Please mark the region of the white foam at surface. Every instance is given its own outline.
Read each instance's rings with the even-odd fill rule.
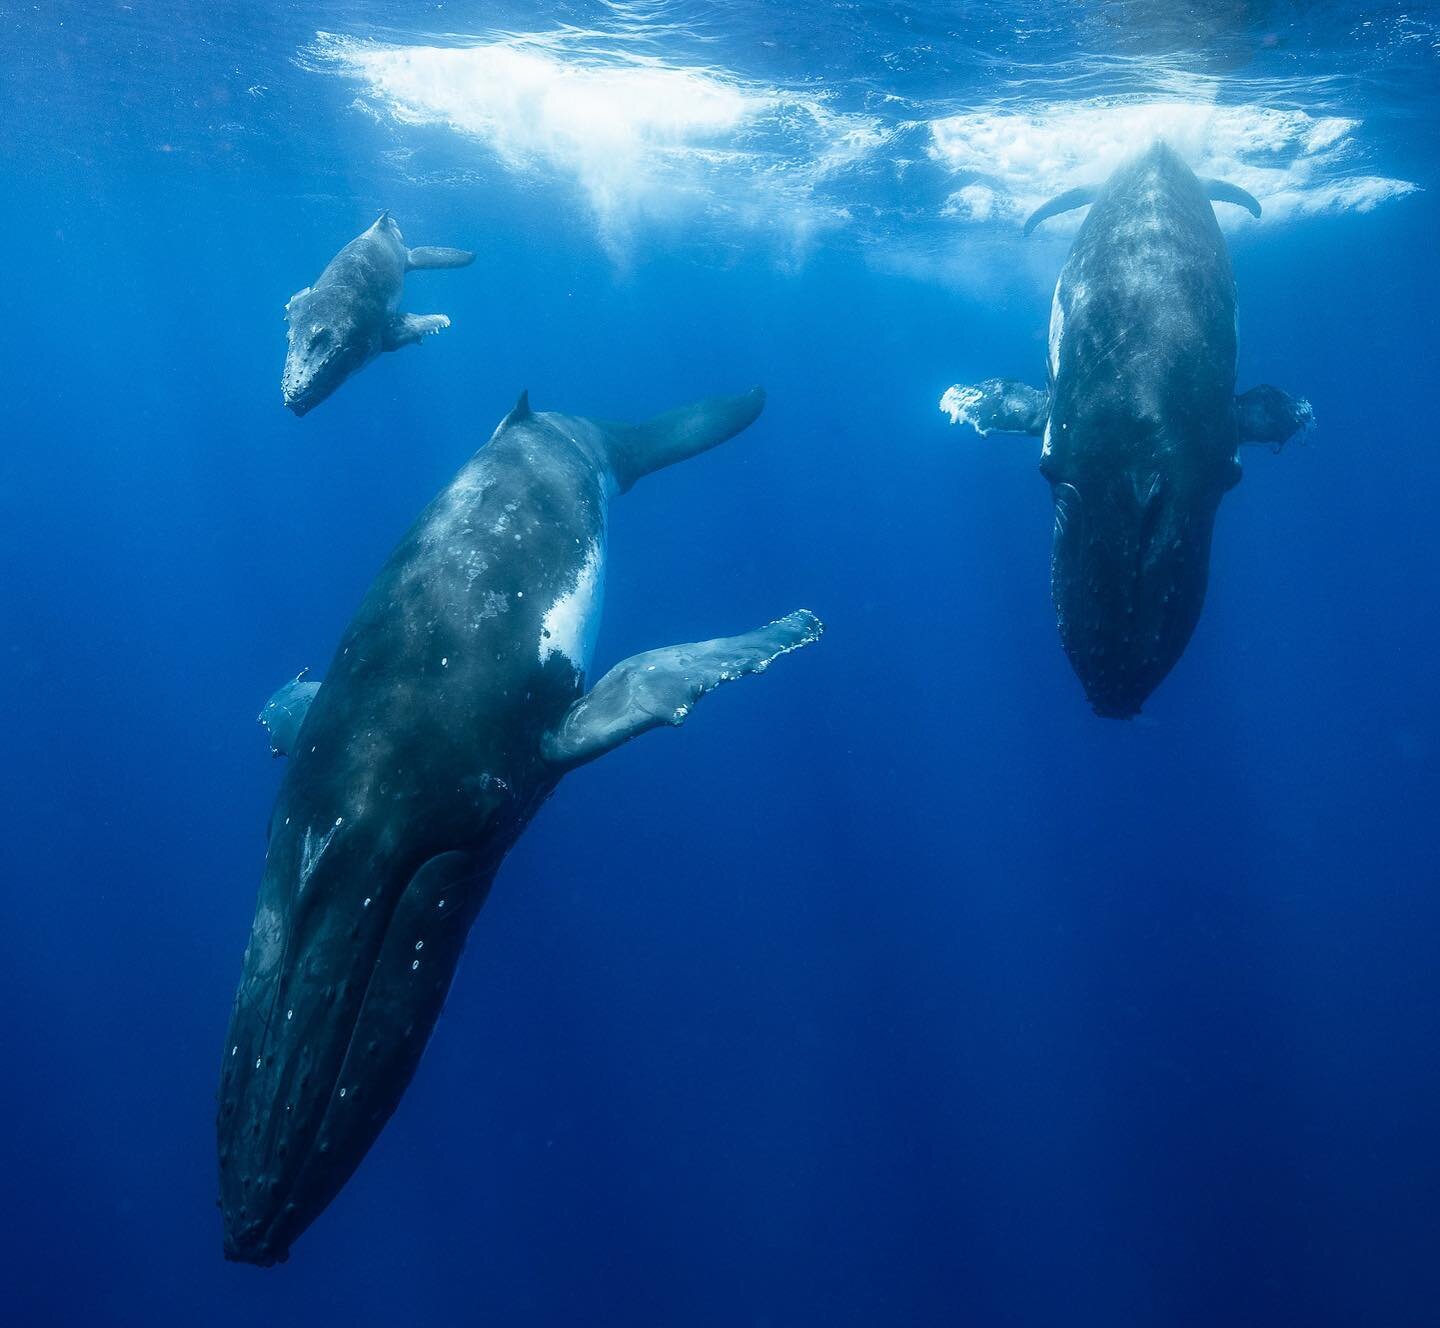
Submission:
[[[513,173],[552,173],[575,181],[610,239],[619,238],[636,218],[720,207],[745,222],[777,223],[802,231],[842,220],[841,212],[816,200],[813,185],[871,150],[881,134],[871,117],[833,113],[820,96],[756,83],[724,70],[668,64],[652,56],[566,45],[563,33],[522,35],[467,46],[397,45],[321,33],[310,51],[322,66],[360,80],[371,104],[402,125],[442,125],[485,145]]]
[[[1369,209],[1417,188],[1411,182],[1379,176],[1345,175],[1359,121],[1254,105],[1221,105],[1203,96],[1192,99],[1052,102],[1022,110],[980,109],[931,120],[929,157],[953,173],[975,177],[947,200],[946,214],[970,221],[1019,220],[1054,196],[1078,186],[1100,184],[1114,169],[1158,139],[1168,142],[1200,176],[1221,178],[1252,193],[1262,203],[1262,222],[1278,222],[1318,213]],[[1215,210],[1224,225],[1242,225],[1250,220],[1242,209],[1221,205]],[[1046,223],[1056,229],[1075,229],[1084,215],[1077,212]]]

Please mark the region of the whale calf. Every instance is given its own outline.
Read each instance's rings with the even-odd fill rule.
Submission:
[[[475,260],[472,251],[439,247],[407,248],[398,225],[387,211],[332,259],[313,286],[300,290],[287,301],[288,349],[282,380],[283,403],[298,416],[305,415],[383,351],[398,350],[450,325],[445,314],[415,315],[398,312],[406,272],[421,269],[465,267]]]
[[[1160,143],[1116,171],[1102,188],[1073,190],[1042,206],[1026,223],[1026,234],[1047,217],[1091,203],[1055,287],[1049,329],[1048,382],[1044,389],[1006,378],[947,388],[939,403],[954,423],[969,423],[982,435],[993,430],[1043,436],[1040,466],[1054,497],[1051,590],[1062,644],[1095,712],[1103,717],[1132,718],[1181,656],[1199,619],[1206,589],[1213,527],[1220,499],[1240,479],[1239,442],[1281,444],[1313,421],[1310,404],[1265,384],[1236,397],[1236,295],[1230,260],[1210,200],[1236,203],[1259,215],[1259,205],[1249,194],[1223,181],[1200,181],[1174,150]]]
[[[764,671],[774,659],[818,640],[822,623],[803,609],[742,635],[650,651],[620,662],[587,691],[585,683],[603,592],[608,499],[650,472],[717,445],[749,425],[764,405],[759,389],[743,396],[706,399],[634,427],[530,410],[526,396],[418,519],[376,578],[343,636],[324,680],[287,682],[260,714],[274,748],[291,753],[272,814],[257,907],[223,1053],[217,1133],[225,1254],[231,1259],[265,1265],[276,1263],[344,1185],[401,1099],[440,1011],[468,933],[504,856],[564,774],[652,727],[682,724],[700,698],[725,681]]]

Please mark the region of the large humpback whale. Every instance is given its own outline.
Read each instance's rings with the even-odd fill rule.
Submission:
[[[1053,291],[1046,389],[1003,378],[950,387],[940,401],[953,423],[968,422],[982,435],[995,430],[1043,436],[1040,470],[1051,485],[1055,508],[1051,589],[1062,643],[1097,715],[1132,718],[1182,654],[1198,620],[1206,589],[1213,526],[1220,499],[1241,477],[1236,445],[1244,441],[1280,444],[1312,421],[1310,404],[1265,385],[1236,397],[1236,297],[1230,259],[1209,200],[1237,203],[1260,215],[1257,201],[1225,181],[1201,181],[1171,149],[1160,143],[1115,172],[1100,190],[1074,189],[1036,210],[1024,230],[1069,209],[1092,203]]]
[[[759,389],[745,396],[704,400],[633,427],[529,410],[526,397],[420,517],[380,572],[346,631],[322,683],[295,679],[261,712],[275,747],[291,754],[270,822],[267,860],[223,1056],[218,1123],[220,1186],[227,1258],[273,1264],[337,1194],[370,1147],[410,1081],[439,1013],[467,935],[501,861],[564,774],[650,728],[682,723],[702,695],[819,638],[821,623],[803,610],[740,636],[650,651],[618,663],[587,693],[584,683],[602,596],[608,498],[650,472],[708,449],[748,426],[763,407]]]
[[[281,386],[286,407],[302,417],[383,351],[400,349],[449,326],[449,318],[442,314],[416,315],[398,312],[405,274],[412,270],[465,267],[475,259],[471,251],[440,247],[407,248],[398,225],[387,211],[333,258],[313,285],[295,293],[286,304],[289,346]]]

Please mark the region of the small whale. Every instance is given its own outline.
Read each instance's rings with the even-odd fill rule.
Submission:
[[[1054,497],[1051,591],[1063,646],[1095,712],[1102,717],[1132,718],[1182,655],[1199,618],[1207,586],[1212,533],[1219,501],[1240,478],[1238,443],[1281,444],[1314,421],[1310,404],[1265,384],[1236,397],[1236,293],[1229,257],[1210,200],[1239,204],[1258,217],[1261,207],[1249,193],[1221,180],[1200,180],[1174,151],[1160,143],[1117,170],[1100,189],[1074,189],[1039,208],[1025,224],[1026,235],[1049,216],[1092,204],[1060,274],[1051,304],[1047,388],[1003,378],[947,388],[939,403],[953,423],[970,423],[982,436],[993,430],[1043,437],[1040,466]]]
[[[344,634],[323,683],[301,676],[283,685],[261,713],[274,750],[291,753],[272,814],[258,903],[222,1058],[217,1136],[226,1257],[265,1266],[281,1260],[352,1175],[401,1099],[438,1018],[463,947],[503,858],[563,776],[649,729],[683,724],[704,695],[817,640],[824,628],[804,609],[741,635],[648,651],[619,662],[587,690],[586,681],[603,594],[609,498],[653,471],[711,448],[749,426],[764,405],[759,389],[741,396],[711,398],[632,426],[531,410],[526,396],[416,522],[377,576]]]
[[[399,226],[387,211],[332,259],[313,286],[297,291],[287,303],[288,349],[282,380],[283,403],[298,416],[303,416],[335,392],[339,386],[384,351],[400,349],[449,326],[451,320],[443,314],[416,315],[397,312],[406,273],[414,270],[467,267],[476,257],[471,251],[440,247],[406,248]]]

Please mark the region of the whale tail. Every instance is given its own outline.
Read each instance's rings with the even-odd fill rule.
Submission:
[[[620,492],[624,492],[645,475],[713,448],[748,427],[759,415],[765,403],[764,389],[757,387],[742,395],[711,397],[668,411],[640,424],[599,423],[608,443],[608,459]]]

